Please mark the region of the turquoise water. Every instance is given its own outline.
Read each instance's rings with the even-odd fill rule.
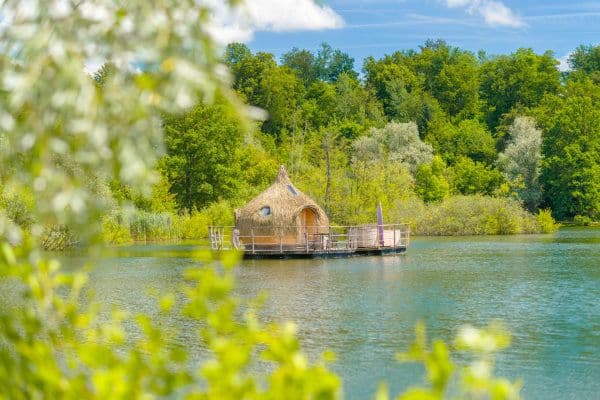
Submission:
[[[424,372],[415,365],[397,363],[394,358],[395,352],[406,349],[412,338],[415,322],[425,320],[429,336],[450,341],[462,324],[482,326],[495,319],[502,320],[514,335],[512,346],[498,358],[497,373],[511,379],[522,378],[524,382],[522,393],[527,399],[600,399],[600,253],[600,229],[564,229],[553,235],[441,238],[415,238],[406,255],[326,260],[245,261],[237,271],[239,296],[253,296],[263,289],[271,293],[264,312],[265,321],[297,321],[303,346],[312,358],[327,348],[337,353],[337,362],[331,367],[343,377],[345,399],[371,398],[379,381],[387,381],[394,395],[421,380]],[[161,292],[173,290],[180,282],[180,272],[195,263],[179,253],[164,253],[185,249],[177,246],[138,246],[119,251],[120,255],[105,261],[93,273],[92,284],[100,301],[136,311],[155,312],[141,288],[151,287]],[[181,340],[194,354],[202,353],[192,328],[183,320],[170,321],[184,331]]]

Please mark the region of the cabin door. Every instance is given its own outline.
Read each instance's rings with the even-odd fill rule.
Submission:
[[[302,242],[305,243],[307,238],[310,243],[316,239],[314,235],[317,233],[317,216],[315,211],[310,208],[304,208],[299,215],[299,219],[300,231],[302,235]]]

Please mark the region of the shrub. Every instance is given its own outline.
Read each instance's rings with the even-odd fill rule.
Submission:
[[[16,195],[3,196],[0,191],[0,210],[4,210],[8,218],[16,224],[25,229],[28,229],[35,221],[34,217],[31,211],[32,201],[26,197],[20,197]]]
[[[207,237],[208,233],[208,227],[210,224],[208,216],[206,214],[195,211],[190,214],[177,215],[176,219],[179,230],[180,239],[189,240],[201,239]]]
[[[449,185],[444,175],[445,164],[441,158],[436,155],[430,163],[420,164],[415,175],[416,186],[415,191],[425,202],[430,202],[440,201],[449,195]]]
[[[74,246],[77,244],[77,238],[71,233],[67,227],[63,226],[55,226],[46,229],[41,239],[41,246],[44,250],[51,251],[60,251],[65,250]]]
[[[410,223],[412,232],[418,235],[489,235],[549,232],[554,223],[551,216],[545,211],[536,216],[527,212],[518,200],[507,198],[500,198],[478,195],[470,196],[452,196],[439,203],[424,204],[420,199],[400,200],[396,205],[396,209],[392,214],[396,221]]]
[[[557,230],[560,225],[556,223],[551,214],[551,210],[547,209],[540,209],[536,217],[540,228],[541,233],[551,233]]]
[[[575,225],[582,226],[588,226],[592,225],[593,221],[592,220],[589,216],[581,215],[577,215],[573,218],[573,222]]]
[[[103,242],[107,244],[116,244],[116,245],[129,243],[133,242],[130,232],[129,227],[121,224],[114,219],[110,218],[104,218],[102,225],[102,233],[101,237]]]

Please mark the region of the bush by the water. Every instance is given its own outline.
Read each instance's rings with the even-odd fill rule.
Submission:
[[[416,235],[433,236],[525,234],[534,233],[552,233],[560,226],[553,220],[550,210],[541,210],[536,214],[532,214],[525,210],[520,202],[514,199],[477,195],[470,196],[452,196],[438,203],[426,203],[416,197],[398,200],[395,205],[389,212],[387,219],[394,222],[406,222],[410,224],[412,233]],[[208,227],[212,225],[225,226],[233,225],[233,208],[228,202],[220,201],[202,210],[179,214],[167,212],[158,213],[136,210],[129,213],[121,212],[106,218],[103,223],[103,241],[109,244],[123,244],[142,241],[164,241],[201,240],[208,237]]]
[[[524,209],[519,201],[508,198],[501,198],[479,195],[470,196],[453,196],[436,203],[426,203],[415,197],[397,202],[396,208],[391,214],[392,219],[410,223],[413,234],[430,236],[443,235],[489,235],[535,233],[549,233],[555,231],[558,226],[554,221],[549,211],[543,210],[536,215],[530,214]]]
[[[108,244],[124,244],[142,241],[158,242],[163,241],[200,240],[208,238],[208,227],[212,225],[227,226],[233,225],[233,208],[228,202],[220,201],[209,206],[199,211],[187,212],[179,214],[172,212],[163,212],[157,213],[141,210],[120,210],[104,218],[102,229],[102,237],[104,242]]]

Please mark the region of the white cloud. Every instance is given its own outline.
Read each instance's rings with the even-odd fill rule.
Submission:
[[[255,31],[269,31],[284,32],[289,31],[334,29],[344,27],[344,22],[341,16],[328,6],[316,4],[313,0],[247,0],[234,10],[224,6],[222,0],[203,0],[213,11],[213,15],[209,30],[215,40],[221,43],[227,43],[233,41],[250,41]]]
[[[570,52],[559,58],[558,59],[559,63],[558,70],[562,72],[570,71],[571,69],[570,64],[569,66],[568,61],[572,53]]]
[[[481,15],[486,23],[491,26],[501,26],[516,27],[514,28],[525,26],[523,19],[500,1],[490,0],[444,0],[445,4],[451,8],[465,8],[469,14],[477,14]]]

